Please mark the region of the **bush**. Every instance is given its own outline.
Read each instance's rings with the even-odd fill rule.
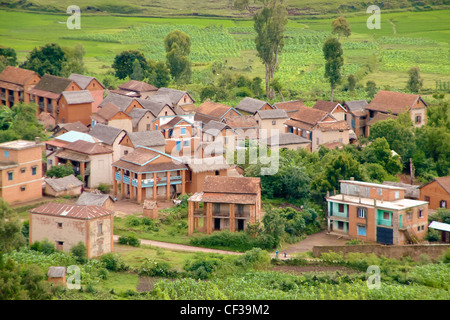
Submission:
[[[270,264],[271,258],[270,260],[270,256],[267,251],[263,250],[259,248],[253,248],[252,250],[248,251],[243,255],[238,258],[236,262],[239,265],[245,268],[249,268],[259,270],[267,269]]]
[[[40,242],[38,241],[33,242],[30,246],[30,249],[36,251],[41,252],[47,255],[48,255],[55,252],[56,250],[55,245],[48,240],[49,239],[45,239]]]
[[[106,253],[108,254],[105,254],[100,257],[100,261],[104,266],[106,269],[115,272],[128,270],[128,267],[118,254],[110,253]]]
[[[128,245],[136,247],[139,247],[140,245],[140,241],[136,236],[132,235],[128,236],[123,236],[119,237],[119,241],[118,239],[119,244]]]
[[[96,188],[103,193],[108,194],[110,193],[110,188],[112,187],[108,184],[102,183]]]
[[[439,232],[437,230],[433,229],[428,229],[426,236],[426,240],[430,242],[435,242],[439,241]]]
[[[74,256],[75,257],[77,262],[83,264],[87,262],[87,249],[84,243],[80,241],[77,245],[73,246],[70,251]]]
[[[139,267],[138,272],[138,274],[142,276],[151,276],[160,277],[175,278],[179,276],[179,274],[177,270],[172,269],[170,264],[166,262],[158,262],[154,260],[150,260],[148,259]]]
[[[134,216],[127,216],[126,219],[125,224],[130,227],[135,227],[141,225],[142,220]]]

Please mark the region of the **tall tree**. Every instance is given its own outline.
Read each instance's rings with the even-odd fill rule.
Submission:
[[[340,42],[335,37],[330,37],[325,41],[323,48],[324,57],[326,62],[325,65],[325,77],[329,79],[331,90],[331,96],[330,100],[333,101],[334,90],[341,80],[341,68],[344,64],[343,53],[342,47]]]
[[[62,76],[63,68],[64,64],[67,62],[67,58],[66,54],[62,48],[58,44],[54,43],[50,43],[40,47],[39,48],[35,48],[31,51],[26,60],[20,67],[27,69],[32,70],[42,76],[47,73],[53,75],[58,76]]]
[[[18,248],[25,245],[25,239],[21,231],[22,229],[22,224],[17,214],[9,205],[4,199],[0,198],[0,252],[8,252]]]
[[[423,86],[423,80],[420,76],[420,69],[417,67],[413,67],[408,71],[409,79],[407,83],[407,89],[411,91],[412,92],[417,93]]]
[[[63,77],[67,77],[71,75],[69,74],[75,73],[80,74],[84,74],[87,72],[87,68],[85,67],[83,59],[86,51],[81,43],[77,43],[73,48],[68,47],[64,47],[63,50],[68,60],[63,64],[61,73]]]
[[[115,71],[115,76],[121,80],[127,78],[125,77],[130,77],[133,72],[133,65],[135,60],[138,60],[142,69],[145,70],[147,63],[146,59],[142,52],[135,50],[126,50],[115,56],[114,61],[112,67]]]
[[[130,79],[134,80],[141,81],[144,79],[144,72],[139,61],[139,60],[136,59],[133,63],[133,71],[131,75],[130,74]]]
[[[264,5],[262,9],[254,15],[254,28],[257,34],[255,41],[258,56],[263,62],[265,66],[266,94],[267,98],[275,98],[275,93],[271,85],[274,76],[274,73],[278,65],[278,56],[284,45],[284,34],[288,20],[288,14],[286,6],[283,0],[264,0]]]
[[[349,24],[347,20],[343,17],[338,17],[337,19],[333,20],[332,25],[332,34],[337,34],[339,39],[342,36],[349,37],[351,34],[351,29]]]
[[[9,66],[16,66],[18,62],[17,61],[17,56],[16,51],[12,48],[1,46],[0,47],[0,57],[3,57],[6,65]]]
[[[178,30],[174,30],[165,37],[164,42],[166,53],[167,65],[170,71],[170,74],[177,84],[186,83],[190,81],[192,75],[191,66],[188,56],[190,54],[191,44],[191,40],[189,35],[182,31]]]

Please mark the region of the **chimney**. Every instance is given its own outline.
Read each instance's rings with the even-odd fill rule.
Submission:
[[[35,137],[35,142],[36,144],[40,144],[41,142],[40,137]]]

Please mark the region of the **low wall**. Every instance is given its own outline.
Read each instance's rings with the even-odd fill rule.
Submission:
[[[450,248],[450,244],[432,244],[428,245],[404,245],[398,246],[392,245],[388,246],[382,245],[356,245],[334,246],[313,246],[313,257],[319,257],[323,253],[327,253],[330,251],[338,253],[341,252],[345,254],[352,252],[356,252],[368,254],[373,253],[379,256],[384,256],[388,258],[393,258],[398,259],[404,257],[409,256],[414,260],[419,260],[421,255],[425,254],[432,260],[436,260],[445,253]]]

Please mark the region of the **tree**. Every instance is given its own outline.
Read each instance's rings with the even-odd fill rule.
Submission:
[[[67,58],[67,61],[63,63],[61,74],[65,77],[69,77],[72,73],[83,74],[87,72],[87,70],[84,64],[83,58],[86,52],[82,44],[78,43],[72,48],[64,47],[63,50]]]
[[[371,80],[368,80],[366,84],[366,91],[369,98],[373,98],[377,92],[377,87],[375,82]]]
[[[191,68],[191,64],[188,58],[189,53],[190,55],[191,44],[191,40],[189,35],[184,32],[178,30],[174,30],[165,37],[164,42],[166,53],[167,65],[170,71],[171,76],[178,84],[190,82],[192,74]]]
[[[278,78],[274,78],[276,79],[273,79],[271,85],[274,91],[279,93],[282,99],[282,101],[285,101],[282,91],[282,85],[279,79]]]
[[[151,69],[151,74],[148,78],[149,82],[150,83],[159,88],[163,87],[167,87],[170,82],[170,72],[167,66],[164,62],[160,61],[156,62],[152,62],[154,63],[148,68]]]
[[[423,80],[420,76],[420,69],[417,67],[413,67],[408,71],[409,79],[407,83],[407,89],[415,93],[419,92],[419,91],[423,86]]]
[[[57,76],[62,76],[63,68],[64,65],[67,61],[67,57],[65,52],[59,45],[55,43],[50,43],[52,44],[47,44],[38,48],[35,48],[31,51],[26,60],[20,67],[23,68],[35,71],[37,73],[41,76],[45,74],[49,74]]]
[[[250,0],[234,0],[233,7],[238,10],[240,11],[249,10],[249,6]]]
[[[350,26],[347,20],[343,17],[338,17],[337,19],[333,20],[332,25],[332,34],[337,34],[339,39],[342,36],[348,37],[351,35],[351,31]]]
[[[112,67],[115,71],[115,76],[121,80],[131,76],[133,72],[133,65],[135,60],[138,60],[142,69],[145,70],[147,66],[147,62],[145,56],[140,51],[136,50],[126,50],[115,56],[114,61]]]
[[[324,57],[326,62],[325,65],[325,77],[329,79],[331,90],[331,101],[333,101],[333,96],[334,90],[341,80],[341,68],[344,64],[343,53],[342,47],[339,41],[335,37],[330,37],[325,41],[323,48]]]
[[[25,239],[22,233],[22,224],[17,214],[9,205],[3,198],[0,198],[0,253],[5,253],[18,248],[25,245]]]
[[[389,174],[394,175],[400,172],[403,167],[399,157],[396,155],[392,155],[391,149],[385,137],[379,137],[373,142],[362,150],[362,158],[364,162],[381,165]]]
[[[214,85],[210,84],[202,88],[200,96],[201,100],[203,101],[208,99],[212,100],[214,99],[216,95],[217,89]]]
[[[71,164],[69,163],[68,163],[64,165],[56,165],[52,166],[48,171],[47,169],[46,175],[49,177],[61,178],[64,177],[74,174],[73,168]]]
[[[255,41],[258,57],[261,59],[265,66],[266,95],[269,99],[275,97],[275,94],[273,90],[270,86],[274,77],[274,73],[278,65],[278,56],[284,45],[284,34],[288,20],[287,15],[287,9],[283,0],[266,0],[264,4],[263,8],[254,15],[254,28],[257,35]]]
[[[262,79],[259,77],[254,77],[252,80],[251,86],[251,90],[253,94],[254,97],[258,97],[262,96],[262,90],[261,86],[262,84]]]
[[[348,86],[348,90],[352,92],[355,90],[356,84],[356,77],[352,74],[350,74],[347,78]]]
[[[17,61],[17,56],[16,51],[12,48],[1,46],[0,47],[0,57],[3,57],[4,59],[5,64],[8,66],[16,66],[18,62]]]
[[[70,250],[70,251],[76,259],[78,263],[79,263],[83,264],[87,262],[87,249],[86,245],[82,242],[80,240],[80,242],[73,246]]]
[[[131,75],[130,74],[130,79],[133,80],[142,81],[144,78],[144,72],[139,61],[139,60],[135,59],[133,63],[133,71]]]

